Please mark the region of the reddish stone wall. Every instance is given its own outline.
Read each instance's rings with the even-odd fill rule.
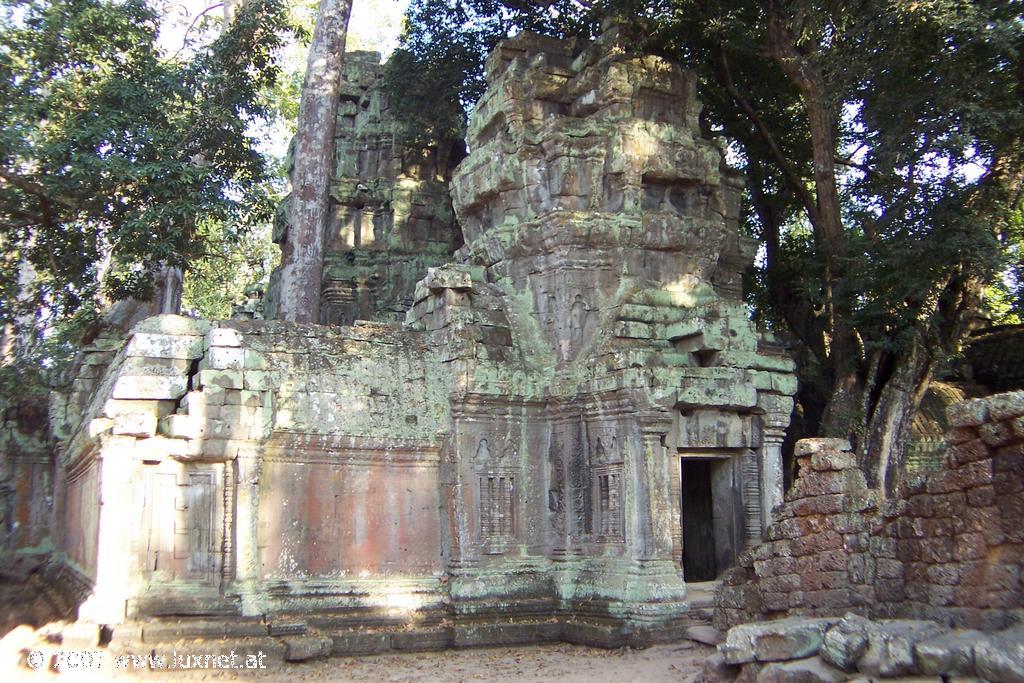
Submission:
[[[46,428],[47,412],[47,396],[29,383],[25,385],[25,394],[0,396],[0,554],[18,550],[44,550],[49,528],[53,496],[53,455],[49,445]]]
[[[338,462],[322,463],[264,461],[264,475],[261,480],[259,544],[263,579],[286,579],[367,575],[384,576],[442,573],[437,458],[410,452],[403,463],[394,453],[389,459],[344,454]]]
[[[62,524],[63,536],[62,547],[71,561],[90,578],[94,578],[97,565],[97,545],[99,509],[95,502],[99,496],[98,478],[99,464],[96,460],[91,460],[84,466],[71,473],[67,480]]]
[[[950,445],[942,467],[919,484],[902,488],[894,498],[885,501],[879,492],[868,488],[846,441],[812,438],[796,444],[800,476],[775,513],[764,543],[741,557],[740,565],[727,574],[717,597],[716,622],[722,628],[749,621],[793,615],[825,615],[850,610],[869,616],[928,618],[958,626],[992,629],[1003,627],[1023,617],[1021,568],[1024,563],[1024,393],[1016,392],[960,403],[949,408]]]

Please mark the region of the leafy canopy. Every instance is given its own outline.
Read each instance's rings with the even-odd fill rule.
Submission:
[[[227,31],[210,45],[198,47],[187,60],[164,56],[155,43],[161,17],[146,0],[0,0],[0,254],[0,324],[43,310],[57,321],[96,307],[109,300],[150,296],[153,272],[160,263],[184,266],[204,253],[204,231],[198,227],[213,221],[237,228],[268,219],[272,204],[265,185],[268,169],[247,129],[268,114],[263,94],[277,81],[275,54],[288,27],[280,0],[248,0]]]

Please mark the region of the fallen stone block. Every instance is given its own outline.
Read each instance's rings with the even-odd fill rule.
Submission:
[[[756,683],[839,683],[847,679],[845,673],[831,666],[818,657],[811,657],[797,660],[782,662],[773,662],[766,665],[757,673]]]
[[[775,621],[740,625],[730,629],[724,642],[717,646],[728,664],[742,664],[755,661],[764,662],[806,658],[818,654],[825,632],[839,620],[832,618],[822,618],[812,619],[795,617]]]
[[[715,652],[706,659],[703,664],[702,671],[697,680],[700,683],[728,683],[735,680],[741,671],[738,666],[727,664],[721,653]]]
[[[704,625],[689,626],[685,632],[686,637],[691,640],[707,645],[716,646],[722,641],[722,636],[721,632],[713,627]]]
[[[303,661],[319,657],[324,657],[330,655],[333,644],[332,638],[314,636],[287,636],[281,639],[285,645],[285,653],[284,660],[289,661]]]
[[[868,644],[867,630],[871,623],[867,618],[850,613],[826,632],[822,644],[820,655],[824,661],[844,671],[854,671],[857,662],[867,648]]]
[[[918,643],[915,648],[918,666],[922,673],[932,675],[955,675],[973,676],[975,672],[974,655],[975,645],[987,639],[987,635],[977,630],[955,630],[935,638]]]
[[[946,631],[944,627],[931,621],[905,620],[886,620],[872,623],[867,629],[868,647],[857,663],[857,667],[860,672],[870,676],[891,678],[919,674],[914,651],[917,643],[934,638]]]
[[[980,641],[974,645],[974,660],[976,676],[995,683],[1024,683],[1024,627],[1017,627],[992,635],[988,638]]]

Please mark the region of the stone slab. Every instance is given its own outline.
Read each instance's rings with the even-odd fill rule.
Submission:
[[[761,668],[756,677],[756,683],[839,683],[847,678],[845,673],[831,666],[818,657],[811,657],[797,660],[781,662],[772,662]]]
[[[729,630],[723,643],[717,646],[728,664],[743,664],[756,661],[763,662],[805,658],[818,654],[825,632],[839,620],[834,618],[810,618],[793,617],[780,620],[740,625]]]

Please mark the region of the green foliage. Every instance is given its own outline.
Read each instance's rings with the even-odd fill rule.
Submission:
[[[247,128],[269,115],[263,93],[277,83],[275,55],[288,28],[280,0],[248,0],[228,31],[186,61],[166,58],[157,47],[158,16],[146,0],[3,0],[0,30],[0,239],[4,261],[0,276],[0,322],[42,310],[55,322],[96,309],[101,301],[150,296],[153,270],[162,263],[186,266],[205,252],[208,235],[199,226],[220,223],[231,228],[268,221],[273,203],[263,182],[269,172]],[[33,275],[18,282],[19,272]]]
[[[249,287],[265,286],[271,272],[280,260],[280,250],[270,239],[270,224],[262,224],[256,229],[237,233],[230,230],[223,222],[208,221],[198,224],[197,229],[207,247],[207,252],[200,258],[193,261],[184,283],[183,310],[201,317],[215,319],[231,318],[232,305],[241,301]]]
[[[816,244],[802,228],[807,213],[797,194],[802,187],[815,191],[810,139],[803,96],[765,51],[770,37],[765,7],[776,6],[809,63],[823,74],[826,103],[834,113],[837,136],[838,177],[845,223],[844,276],[831,293],[844,303],[866,351],[876,348],[896,350],[927,335],[940,345],[950,341],[942,298],[953,282],[1000,282],[1004,300],[1019,300],[1021,279],[996,275],[1020,269],[1020,232],[1013,229],[1017,195],[997,188],[1019,186],[1021,160],[1018,151],[1024,126],[1021,75],[1024,23],[1021,3],[938,0],[931,2],[873,2],[853,4],[798,2],[665,2],[653,21],[645,21],[646,48],[680,60],[697,73],[707,107],[703,115],[708,132],[725,135],[738,144],[748,178],[748,225],[769,247],[753,282],[759,317],[787,321],[799,338],[823,355],[829,351],[821,339],[829,324],[812,313],[824,311],[823,255],[838,245]],[[651,3],[616,2],[621,17]]]

